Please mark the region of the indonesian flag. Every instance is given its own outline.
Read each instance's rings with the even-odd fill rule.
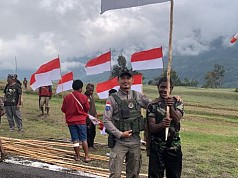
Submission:
[[[233,43],[235,43],[237,41],[238,37],[238,33],[237,33],[231,38],[230,42]]]
[[[119,9],[133,7],[141,6],[151,4],[160,3],[169,1],[171,0],[101,0],[101,14],[108,10],[117,9]]]
[[[118,91],[119,88],[118,79],[117,77],[114,78],[104,82],[100,83],[97,84],[96,89],[97,94],[100,99],[104,99],[108,98],[109,94],[109,90],[112,89],[116,89]],[[131,89],[139,92],[142,92],[142,75],[140,74],[133,76],[134,80],[133,85],[132,83]]]
[[[86,75],[90,75],[103,73],[103,72],[107,71],[111,71],[111,52],[107,52],[96,58],[92,59],[89,61],[88,62],[85,67]]]
[[[158,48],[155,48],[150,50],[138,52],[133,54],[131,57],[131,61],[132,69],[135,70],[145,70],[150,69],[163,68],[163,62],[162,57],[163,59],[162,47]]]
[[[59,80],[58,85],[56,90],[56,94],[57,94],[64,91],[70,90],[72,89],[73,79],[73,72],[70,72],[62,76],[61,80]]]
[[[36,72],[31,75],[30,84],[31,88],[34,90],[42,86],[45,86],[52,85],[52,80],[57,80],[61,78],[60,66],[60,62],[59,58],[56,58],[47,63],[42,65]]]

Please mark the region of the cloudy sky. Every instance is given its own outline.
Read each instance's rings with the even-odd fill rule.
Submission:
[[[163,45],[165,55],[168,50],[169,22],[169,14],[170,4],[169,2],[144,6],[140,7],[108,11],[100,15],[101,0],[0,0],[0,69],[15,69],[15,55],[19,69],[36,69],[42,64],[50,60],[56,58],[59,54],[62,64],[62,69],[66,71],[71,67],[77,67],[85,65],[79,62],[68,62],[66,59],[76,57],[87,57],[90,59],[101,53],[107,52],[110,48],[114,51],[113,56],[114,60],[123,50],[123,55],[129,58],[131,54],[139,49],[149,49]],[[177,55],[196,55],[213,47],[208,43],[220,36],[224,38],[224,46],[231,47],[229,43],[231,36],[238,32],[238,0],[175,0],[174,13],[173,53]]]

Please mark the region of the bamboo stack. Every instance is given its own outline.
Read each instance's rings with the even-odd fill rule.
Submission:
[[[25,139],[8,138],[4,137],[0,137],[2,141],[7,152],[24,158],[36,160],[51,164],[52,164],[66,168],[91,174],[98,176],[105,177],[109,177],[109,170],[103,168],[86,165],[79,162],[74,161],[74,153],[73,149],[69,150],[73,146],[69,143],[65,143],[52,141],[48,141]],[[100,155],[90,154],[90,157],[94,160],[98,160],[106,162],[108,165],[109,158],[105,156]],[[141,173],[141,177],[147,177],[147,176]],[[122,172],[123,177],[125,177],[125,172]],[[84,157],[84,154],[80,155]]]

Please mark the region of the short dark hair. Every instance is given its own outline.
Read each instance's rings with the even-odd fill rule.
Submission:
[[[163,82],[167,82],[167,77],[163,77],[161,78],[160,78],[156,85],[159,86],[161,86],[159,85]],[[170,80],[170,87],[173,87],[173,83],[171,79]]]
[[[117,92],[117,90],[115,89],[110,89],[109,92],[109,96],[112,94]]]
[[[74,80],[72,86],[73,90],[78,90],[83,88],[83,82],[80,80]]]
[[[121,71],[120,72],[118,76],[118,78],[122,77],[123,76],[129,76],[131,79],[132,75],[131,71],[127,70],[129,69],[125,69]]]
[[[94,84],[90,83],[88,83],[86,87],[86,88],[90,87],[94,88]]]

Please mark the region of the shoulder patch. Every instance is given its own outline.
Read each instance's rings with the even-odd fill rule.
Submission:
[[[110,111],[111,109],[111,103],[110,102],[106,102],[106,106],[105,109],[106,111]]]

